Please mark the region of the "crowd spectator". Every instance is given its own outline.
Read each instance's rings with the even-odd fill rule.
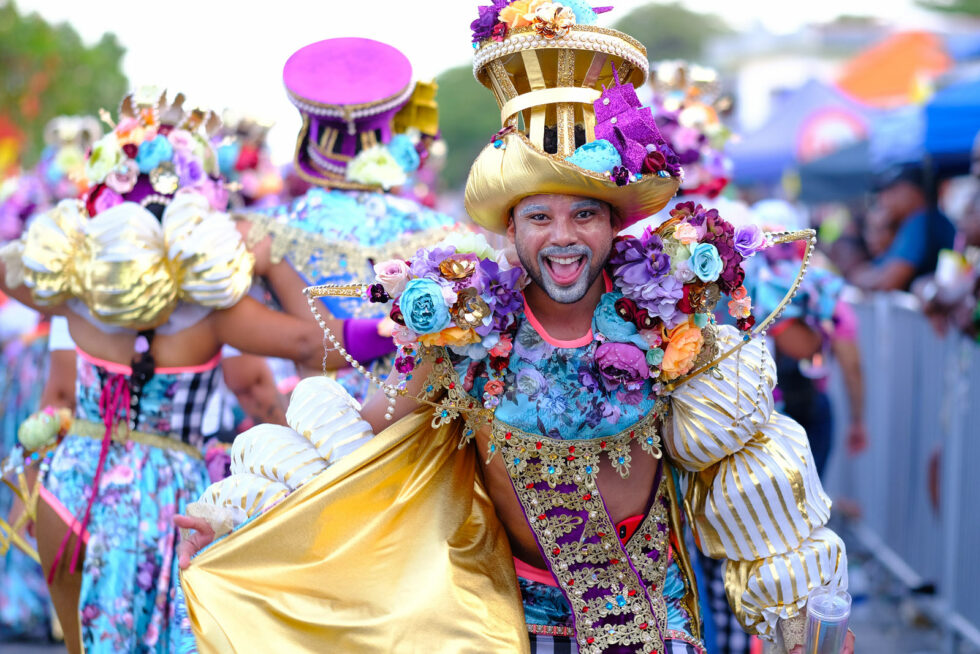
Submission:
[[[921,169],[910,164],[891,169],[879,177],[876,202],[869,219],[882,220],[894,231],[894,236],[886,250],[866,266],[854,272],[849,281],[865,290],[908,290],[914,279],[935,271],[940,250],[952,247],[955,231],[951,222],[930,200]],[[882,245],[888,234],[887,228],[878,226],[882,231],[873,235],[877,245]]]

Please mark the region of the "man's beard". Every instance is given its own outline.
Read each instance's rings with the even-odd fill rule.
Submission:
[[[536,260],[537,266],[531,266],[532,260],[520,247],[516,248],[519,259],[526,272],[537,285],[544,290],[549,297],[560,304],[571,304],[577,302],[583,298],[602,272],[603,267],[609,254],[608,248],[599,259],[602,263],[593,268],[594,254],[590,248],[584,245],[564,247],[555,246],[544,248],[537,253]],[[553,280],[546,261],[546,257],[585,257],[584,271],[580,273],[576,281],[569,286],[562,286]]]

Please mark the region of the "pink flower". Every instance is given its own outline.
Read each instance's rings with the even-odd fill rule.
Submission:
[[[688,223],[680,223],[675,229],[673,236],[675,239],[686,245],[689,245],[698,242],[699,238],[698,231],[694,226]]]
[[[649,329],[640,331],[639,334],[647,343],[652,348],[657,348],[662,344],[663,340],[660,329]]]
[[[596,348],[595,361],[604,385],[607,391],[614,391],[622,385],[631,390],[639,387],[643,380],[649,377],[650,371],[643,351],[633,344],[623,343],[611,343],[607,342]]]
[[[732,317],[739,319],[745,319],[751,316],[752,305],[751,304],[751,298],[747,297],[741,297],[743,298],[733,299],[728,303],[729,312]]]
[[[228,201],[228,191],[220,181],[210,179],[205,177],[192,186],[186,187],[179,190],[177,194],[186,193],[197,193],[205,197],[213,210],[220,211],[227,209]]]
[[[396,325],[392,331],[392,337],[395,344],[400,347],[414,344],[418,342],[418,334],[407,327],[400,325]]]
[[[194,138],[192,134],[186,130],[180,129],[174,129],[166,136],[175,150],[191,151],[194,146]]]
[[[509,334],[503,334],[496,345],[487,352],[494,357],[505,357],[509,355],[513,348],[513,342]]]
[[[119,194],[123,194],[127,193],[133,189],[139,176],[139,168],[135,161],[131,159],[127,159],[105,177],[105,183],[108,187]]]
[[[396,297],[402,293],[409,279],[409,266],[405,261],[395,259],[375,264],[374,268],[377,280],[391,297]]]

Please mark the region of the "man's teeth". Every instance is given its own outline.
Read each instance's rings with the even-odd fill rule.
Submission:
[[[559,264],[564,265],[569,265],[577,263],[581,257],[548,257],[550,262]]]

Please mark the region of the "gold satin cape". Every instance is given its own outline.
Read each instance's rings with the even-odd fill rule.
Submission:
[[[509,544],[479,474],[473,445],[458,449],[461,420],[433,429],[430,409],[418,409],[288,496],[285,500],[195,557],[181,577],[189,614],[201,654],[262,651],[315,652],[452,652],[456,653],[529,652],[527,632]]]

